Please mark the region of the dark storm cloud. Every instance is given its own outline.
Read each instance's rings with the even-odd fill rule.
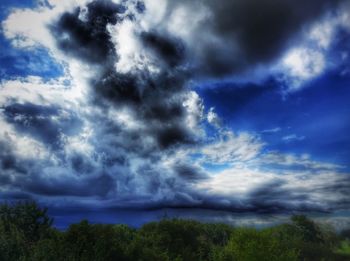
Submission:
[[[51,30],[56,37],[58,45],[62,51],[79,59],[98,66],[100,71],[96,78],[91,79],[92,101],[95,105],[102,106],[107,110],[111,106],[115,108],[127,107],[142,125],[144,129],[142,135],[154,138],[157,142],[159,149],[166,149],[172,146],[187,143],[193,143],[191,132],[182,122],[186,114],[183,105],[185,89],[184,85],[187,77],[185,72],[176,67],[181,65],[185,55],[184,47],[180,40],[153,32],[141,32],[140,38],[145,47],[157,57],[160,65],[164,66],[159,74],[153,75],[146,71],[141,71],[136,74],[117,72],[114,64],[120,59],[107,28],[108,24],[114,25],[126,18],[120,18],[120,14],[126,11],[126,7],[106,1],[94,1],[87,5],[84,14],[84,18],[81,18],[83,9],[78,9],[71,13],[65,13],[59,18],[57,23],[51,26]],[[123,135],[130,136],[127,130],[123,130]],[[141,9],[141,3],[137,2],[137,10]],[[134,144],[130,144],[130,149],[133,150]],[[107,126],[103,122],[100,126]]]
[[[109,175],[104,174],[94,177],[86,177],[79,179],[74,179],[74,177],[68,178],[58,178],[56,177],[52,179],[48,178],[46,179],[42,177],[33,175],[29,181],[27,179],[22,186],[27,192],[33,193],[37,195],[52,196],[78,196],[82,197],[95,196],[105,197],[109,192],[115,189],[114,181]]]
[[[85,174],[86,173],[90,173],[95,169],[90,161],[90,159],[88,159],[82,155],[77,153],[75,153],[69,157],[70,164],[73,170],[77,173]]]
[[[155,202],[151,200],[137,201],[130,201],[128,205],[120,204],[116,204],[116,209],[133,209],[144,210],[181,209],[192,209],[216,211],[222,211],[234,213],[276,214],[286,213],[285,214],[308,212],[315,212],[326,213],[339,210],[347,210],[350,206],[350,201],[348,197],[350,185],[350,179],[345,176],[343,178],[332,180],[328,184],[314,185],[306,188],[295,186],[290,187],[287,181],[278,178],[274,181],[262,184],[252,189],[248,195],[238,199],[229,195],[223,195],[202,191],[187,187],[180,183],[173,185],[177,192],[171,197]],[[198,175],[199,171],[194,168],[179,165],[175,168],[182,174],[180,176],[188,181],[194,181],[207,177]],[[318,195],[332,195],[329,199],[317,200]]]
[[[17,200],[21,200],[19,201],[26,200],[31,200],[33,199],[31,195],[25,192],[21,192],[17,191],[18,192],[0,192],[0,202],[2,201],[6,201],[11,200],[9,201]]]
[[[187,130],[180,124],[176,124],[168,127],[155,129],[155,133],[157,138],[158,144],[161,149],[168,148],[173,145],[177,145],[194,143],[194,141]]]
[[[223,0],[214,1],[206,0],[199,0],[195,1],[174,1],[170,2],[168,12],[170,13],[177,7],[182,5],[188,7],[195,15],[196,10],[200,10],[201,5],[208,7],[210,14],[202,23],[194,34],[191,48],[196,52],[195,57],[199,59],[199,69],[206,77],[209,73],[214,76],[223,76],[241,72],[247,69],[251,69],[256,65],[270,62],[279,57],[297,36],[302,29],[327,11],[331,11],[341,0],[313,0],[301,2],[292,0],[235,0],[237,1]],[[218,39],[214,41],[206,36],[211,34]],[[191,19],[188,19],[188,23],[191,23]]]
[[[0,184],[10,184],[11,178],[10,180],[9,176],[5,175],[6,173],[13,172],[21,174],[26,174],[28,171],[28,167],[30,167],[30,164],[21,162],[13,152],[13,151],[9,142],[0,140]]]
[[[0,186],[7,189],[0,194],[0,198],[11,200],[36,198],[39,196],[48,196],[53,197],[57,196],[90,197],[106,197],[108,193],[112,192],[116,190],[116,185],[115,180],[109,175],[104,172],[102,168],[94,166],[94,162],[90,162],[91,158],[87,158],[78,154],[67,155],[60,160],[59,166],[53,166],[49,158],[42,159],[38,158],[26,159],[14,153],[9,143],[5,141],[0,141]],[[68,167],[71,163],[71,168]]]
[[[33,137],[53,148],[56,149],[60,147],[60,138],[62,134],[69,135],[77,134],[81,125],[81,121],[74,113],[63,111],[56,107],[44,106],[29,103],[23,104],[14,103],[3,108],[3,113],[7,121],[15,126],[19,132],[29,134]],[[62,117],[62,112],[67,114]]]
[[[166,62],[166,64],[172,67],[179,65],[182,63],[185,57],[184,47],[182,43],[178,39],[174,39],[169,36],[162,35],[158,33],[154,32],[143,32],[141,35],[141,39],[145,47],[151,48],[160,58]]]
[[[187,181],[195,181],[202,180],[208,178],[207,174],[205,173],[197,167],[187,164],[183,164],[179,163],[181,164],[177,164],[174,168],[177,173],[179,176],[180,177]]]
[[[327,193],[338,196],[337,200],[328,205],[331,210],[345,209],[349,209],[350,207],[350,199],[348,195],[350,195],[350,176],[345,174],[341,178],[336,181],[333,181],[328,184],[321,186],[316,186],[310,190],[314,193]]]
[[[138,121],[142,123],[142,127],[144,128],[143,135],[150,136],[156,139],[160,148],[167,148],[173,145],[185,143],[185,144],[194,142],[191,132],[183,122],[187,113],[183,105],[185,88],[184,87],[184,80],[182,75],[172,74],[165,72],[155,77],[151,77],[146,74],[139,78],[133,75],[123,74],[110,70],[98,79],[92,80],[91,84],[94,91],[94,95],[93,99],[96,104],[111,106],[115,108],[127,107]]]
[[[252,208],[257,210],[256,212],[276,213],[280,212],[284,212],[296,210],[303,210],[312,211],[323,210],[312,206],[302,206],[302,202],[306,202],[309,198],[308,193],[300,193],[300,191],[287,189],[282,186],[287,184],[285,183],[287,182],[278,180],[271,183],[265,184],[250,193],[249,199],[249,204]]]
[[[114,68],[107,68],[106,72],[104,72],[98,79],[94,79],[90,82],[92,86],[96,92],[96,98],[94,98],[96,102],[102,102],[98,99],[102,98],[108,100],[117,104],[132,104],[139,105],[142,101],[142,94],[139,88],[138,80],[131,75],[125,74],[120,74],[116,72]]]
[[[4,150],[4,146],[0,146],[0,148],[2,151],[0,155],[1,170],[4,172],[11,170],[13,170],[17,172],[18,173],[26,173],[26,170],[22,167],[18,165],[18,161],[15,156],[16,155],[11,154],[8,150]],[[3,183],[7,183],[9,180],[7,176],[2,176],[0,182]]]
[[[85,9],[78,8],[71,13],[67,12],[62,15],[57,24],[51,26],[51,30],[57,41],[58,47],[69,54],[92,63],[105,63],[105,62],[115,58],[114,46],[110,40],[110,35],[107,30],[107,24],[116,24],[118,20],[117,15],[125,11],[124,7],[107,0],[90,2]]]

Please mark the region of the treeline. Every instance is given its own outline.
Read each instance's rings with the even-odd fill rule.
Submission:
[[[166,219],[159,222],[148,223],[139,229],[134,229],[124,225],[114,225],[92,224],[85,220],[71,226],[65,231],[60,231],[52,227],[53,220],[47,214],[47,210],[39,207],[35,202],[26,202],[12,205],[6,204],[0,205],[0,261],[12,260],[59,261],[106,261],[110,260],[123,261],[193,261],[200,260],[227,261],[236,260],[249,261],[328,260],[350,260],[350,229],[337,234],[332,227],[318,224],[304,216],[293,216],[289,223],[261,230],[251,228],[233,227],[223,224],[205,224],[190,220]]]

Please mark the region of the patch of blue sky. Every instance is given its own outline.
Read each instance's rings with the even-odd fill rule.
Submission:
[[[196,163],[200,163],[201,167],[202,167],[207,171],[211,173],[217,173],[229,168],[231,168],[233,164],[231,163],[217,163],[209,162],[206,160],[206,156],[200,153],[192,153],[189,155],[189,159],[193,162]]]
[[[93,224],[97,223],[112,224],[128,224],[129,226],[137,228],[148,222],[157,221],[162,219],[166,216],[167,212],[164,208],[164,210],[144,211],[140,210],[117,209],[109,209],[105,210],[101,209],[96,209],[90,210],[78,208],[76,210],[64,209],[56,209],[52,207],[49,210],[49,215],[54,217],[54,226],[59,229],[63,230],[67,228],[70,224],[79,222],[83,219],[87,219]],[[173,210],[169,210],[170,212]]]
[[[26,50],[19,49],[12,47],[8,40],[4,38],[4,36],[0,34],[0,48],[2,51],[0,55],[0,79],[9,79],[18,77],[37,76],[47,80],[61,76],[64,74],[64,67],[53,59],[45,48],[39,47],[34,49]]]
[[[38,2],[37,0],[1,0],[0,9],[0,19],[2,20],[7,17],[13,8],[32,8],[36,6],[37,6]]]
[[[228,83],[218,84],[211,88],[198,88],[198,93],[203,99],[206,107],[215,107],[215,110],[224,123],[235,131],[247,131],[259,134],[267,144],[267,149],[290,153],[308,153],[318,160],[350,166],[350,153],[349,149],[350,143],[350,109],[349,102],[350,98],[349,75],[341,75],[338,70],[327,72],[307,87],[286,96],[282,96],[280,87],[277,83],[269,82],[265,85],[247,84],[243,86]],[[304,138],[286,142],[283,138],[291,135]],[[261,133],[265,130],[270,130],[280,128],[278,132]]]
[[[337,40],[329,55],[331,56],[334,61],[338,62],[339,66],[339,68],[333,68],[334,71],[342,76],[346,77],[350,77],[350,44],[349,46],[350,38],[350,33],[340,28],[337,35]]]
[[[201,166],[206,170],[211,173],[219,173],[227,169],[228,169],[232,168],[232,164],[228,163],[216,164],[208,162],[204,162]]]
[[[205,132],[207,137],[208,137],[207,142],[211,142],[211,141],[216,139],[218,137],[219,133],[218,128],[215,126],[207,122],[203,122],[202,124],[202,128],[203,128]]]
[[[0,35],[0,79],[4,80],[18,77],[37,76],[47,80],[61,76],[64,74],[64,69],[62,65],[58,63],[53,59],[45,48],[37,47],[39,48],[25,50],[16,48],[14,48],[1,32]],[[0,22],[4,21],[10,13],[13,8],[32,8],[38,5],[38,1],[30,0],[2,0],[0,7]]]
[[[190,159],[194,161],[195,161],[199,160],[203,158],[203,154],[199,153],[192,153],[190,154],[189,155]]]

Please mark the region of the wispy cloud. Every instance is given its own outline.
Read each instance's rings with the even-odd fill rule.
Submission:
[[[299,136],[295,134],[290,134],[292,135],[289,135],[282,137],[282,140],[286,142],[301,141],[305,140],[306,137],[304,136]]]
[[[277,128],[269,129],[268,129],[261,131],[261,133],[266,134],[270,134],[277,133],[283,130],[279,127],[275,127]]]

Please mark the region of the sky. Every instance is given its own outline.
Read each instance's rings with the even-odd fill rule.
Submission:
[[[350,209],[350,0],[310,0],[302,2],[291,0],[195,0],[191,1],[179,0],[1,0],[0,9],[0,199],[4,201],[33,200],[48,207],[59,228],[86,217],[95,222],[120,222],[135,226],[167,216],[193,218],[201,220],[261,225],[295,213],[301,213],[334,220],[340,225],[349,221]]]

